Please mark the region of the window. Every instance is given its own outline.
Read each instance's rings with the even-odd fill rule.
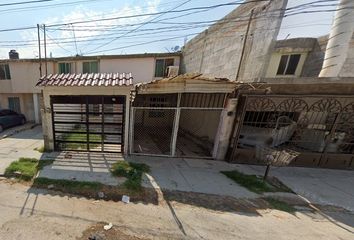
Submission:
[[[167,77],[168,73],[168,67],[174,65],[174,59],[172,58],[170,59],[157,59],[155,65],[155,77]]]
[[[160,108],[161,107],[166,107],[168,104],[167,98],[165,97],[151,97],[150,100],[150,107]],[[165,116],[165,112],[162,110],[150,110],[149,113],[149,117],[152,118],[160,118]]]
[[[96,61],[93,61],[89,62],[83,62],[83,73],[97,73],[99,72],[98,67],[98,62]]]
[[[67,63],[63,62],[65,63],[59,63],[58,66],[59,74],[65,73],[63,74],[72,73],[73,73],[72,63]]]
[[[9,107],[8,108],[13,111],[19,113],[21,112],[20,103],[20,99],[17,97],[9,97],[8,100],[9,105],[8,105]]]
[[[9,64],[0,64],[0,80],[10,80],[11,78],[9,66]]]
[[[301,55],[302,54],[294,54],[290,55],[282,55],[280,61],[279,66],[277,71],[277,75],[294,75],[296,71]]]

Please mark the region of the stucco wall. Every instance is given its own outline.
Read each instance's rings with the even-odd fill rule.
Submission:
[[[33,94],[13,94],[9,93],[11,94],[0,94],[0,109],[7,109],[9,106],[8,98],[11,97],[18,97],[20,101],[20,107],[21,111],[20,113],[24,114],[26,117],[27,121],[33,121],[35,120],[34,111]]]
[[[103,73],[117,73],[115,72],[126,73],[131,72],[133,75],[133,83],[149,82],[154,79],[155,71],[155,60],[163,58],[173,58],[175,67],[180,65],[180,58],[177,53],[175,56],[169,55],[164,56],[136,57],[126,57],[116,58],[112,57],[108,58],[85,59],[65,58],[59,60],[53,59],[49,59],[47,63],[48,69],[48,74],[54,73],[58,73],[58,64],[62,62],[68,62],[73,64],[73,73],[83,73],[83,62],[92,61],[98,61],[99,65],[99,71]],[[1,64],[9,64],[11,79],[9,80],[0,80],[0,93],[40,93],[39,89],[35,87],[40,77],[38,60],[21,60],[8,60],[1,61]],[[42,66],[42,75],[45,75],[45,65],[43,61]]]
[[[39,63],[35,62],[17,62],[13,61],[8,63],[10,68],[11,80],[0,80],[0,93],[40,93],[39,89],[35,88],[35,86],[40,76],[39,71]],[[52,65],[48,63],[48,69],[50,74],[52,71]]]
[[[250,28],[249,35],[245,49],[245,53],[242,65],[240,71],[240,76],[239,80],[246,81],[251,81],[255,78],[262,77],[265,73],[270,56],[280,27],[282,11],[278,11],[287,5],[287,0],[274,0],[272,1],[252,2],[241,5],[225,17],[205,31],[198,35],[187,43],[182,50],[183,56],[182,66],[183,72],[198,72],[218,77],[224,77],[235,80],[238,67],[243,46],[243,40],[247,27],[248,20],[251,10],[255,8],[253,19]]]
[[[269,78],[276,77],[299,77],[301,74],[304,63],[307,58],[307,52],[292,52],[292,54],[301,54],[301,56],[297,67],[294,75],[281,75],[277,76],[277,73],[281,57],[283,54],[287,54],[288,53],[279,52],[275,52],[277,53],[273,53],[269,61],[269,63],[267,71],[265,77]]]

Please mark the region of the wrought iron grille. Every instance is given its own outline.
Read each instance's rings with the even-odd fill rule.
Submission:
[[[125,96],[51,96],[53,128],[54,141],[56,150],[60,150],[104,152],[117,152],[121,153],[123,149],[124,137],[124,128]]]
[[[274,147],[284,147],[293,149],[302,152],[325,153],[348,153],[353,154],[354,146],[354,141],[353,137],[354,129],[354,97],[322,96],[248,96],[245,105],[240,126],[237,144],[237,148],[254,148],[258,145],[262,145]]]

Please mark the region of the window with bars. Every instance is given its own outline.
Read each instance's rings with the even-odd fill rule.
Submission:
[[[155,66],[155,77],[167,77],[168,73],[168,67],[174,65],[174,60],[173,58],[170,58],[166,59],[156,59]]]
[[[98,63],[97,61],[92,61],[88,62],[83,62],[83,73],[97,73],[99,72],[99,68]]]
[[[301,54],[293,54],[289,55],[282,55],[280,60],[277,72],[277,75],[294,75],[296,71],[299,61],[301,57]]]
[[[65,73],[63,74],[73,73],[73,63],[63,62],[64,63],[59,63],[58,66],[59,74]]]
[[[10,80],[11,78],[9,64],[0,64],[0,80]]]

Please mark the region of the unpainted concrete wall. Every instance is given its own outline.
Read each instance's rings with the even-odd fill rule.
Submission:
[[[183,55],[182,66],[182,72],[198,72],[216,77],[225,77],[231,80],[235,80],[238,67],[243,46],[243,42],[251,10],[254,9],[254,14],[245,48],[245,52],[240,72],[239,80],[246,81],[251,81],[255,78],[262,77],[265,73],[268,61],[277,37],[282,18],[283,11],[279,10],[285,8],[288,0],[273,0],[271,1],[251,2],[241,5],[225,17],[191,40],[185,45],[182,51]]]
[[[318,37],[318,41],[315,45],[313,49],[309,54],[304,64],[303,70],[301,76],[304,77],[317,77],[322,69],[322,65],[324,60],[325,52],[328,40],[328,36],[324,36],[319,38]],[[347,58],[341,71],[339,75],[339,77],[353,77],[354,75],[354,35],[353,35],[347,54]]]

